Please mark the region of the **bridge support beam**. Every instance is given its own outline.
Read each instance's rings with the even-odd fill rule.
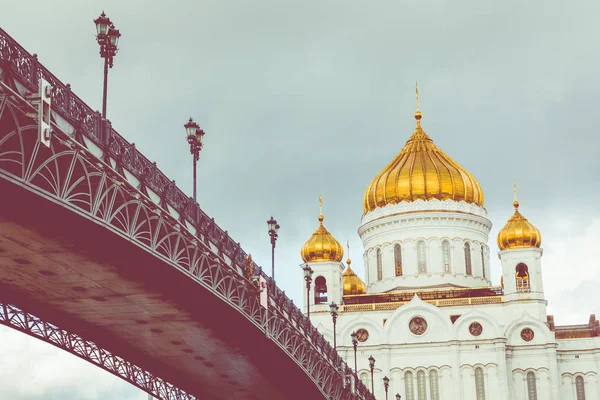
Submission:
[[[88,341],[78,335],[70,333],[45,321],[13,305],[0,301],[0,324],[4,325],[50,344],[74,355],[126,381],[158,399],[165,400],[192,400],[197,399],[169,383],[118,356],[98,347],[95,343]]]

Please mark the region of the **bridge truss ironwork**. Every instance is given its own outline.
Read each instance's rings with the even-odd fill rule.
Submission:
[[[49,71],[38,62],[37,56],[30,54],[0,28],[0,67],[2,71],[0,102],[0,178],[9,180],[72,211],[110,230],[176,268],[237,310],[273,340],[311,379],[327,399],[375,399],[359,379],[348,379],[355,374],[345,362],[294,304],[256,264],[247,265],[247,255],[240,246],[205,213],[191,198],[186,195],[150,161],[111,127],[110,122],[94,111]],[[26,97],[36,93],[39,77],[52,84],[52,105],[54,130],[50,149],[37,142],[37,122],[24,114],[23,108],[32,107]],[[264,277],[268,286],[268,312],[260,305],[255,286],[248,276],[249,269]],[[78,354],[68,347],[63,348],[95,364],[90,356]],[[133,380],[118,375],[139,387]],[[158,398],[173,399],[158,393]]]
[[[13,305],[0,302],[0,324],[7,326],[48,343],[77,356],[123,379],[157,398],[172,400],[193,400],[196,398],[158,377],[120,357],[100,347],[76,334],[70,333],[25,311]]]

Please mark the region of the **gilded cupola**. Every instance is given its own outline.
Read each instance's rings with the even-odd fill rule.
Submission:
[[[347,261],[347,267],[343,274],[342,279],[343,295],[357,295],[366,293],[366,288],[364,283],[356,274],[350,267],[351,261],[348,257]]]
[[[323,225],[324,217],[322,211],[322,196],[319,197],[321,209],[318,219],[319,221],[319,225],[316,230],[303,246],[301,250],[301,256],[304,262],[328,262],[332,261],[339,262],[343,259],[343,249],[341,245],[327,230]]]
[[[384,207],[389,204],[396,204],[404,201],[411,202],[419,199],[428,201],[432,199],[462,201],[480,206],[484,205],[484,196],[480,186],[476,179],[467,171],[442,151],[425,132],[421,126],[422,113],[418,110],[418,86],[417,89],[417,110],[414,115],[416,122],[416,127],[412,135],[398,155],[376,176],[367,188],[364,197],[364,214],[377,208]]]
[[[513,214],[504,227],[499,231],[497,238],[497,243],[500,250],[516,249],[523,248],[539,248],[541,245],[542,237],[540,231],[519,212],[519,203],[516,198],[516,184],[515,186],[515,199],[513,203],[515,210]]]

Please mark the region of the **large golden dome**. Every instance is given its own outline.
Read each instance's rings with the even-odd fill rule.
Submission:
[[[364,197],[364,214],[377,208],[406,201],[410,202],[418,199],[427,200],[432,199],[462,201],[483,206],[484,202],[484,195],[476,179],[467,171],[443,152],[423,130],[420,121],[422,117],[421,111],[417,111],[414,115],[417,121],[416,128],[404,147],[396,157],[375,177],[366,190]]]
[[[351,261],[349,258],[347,261],[348,267],[344,272],[342,278],[343,295],[351,295],[366,294],[366,288],[364,283],[355,273],[350,266]]]
[[[500,250],[524,248],[539,248],[541,245],[542,237],[540,231],[521,214],[518,210],[519,202],[515,200],[513,204],[515,208],[514,213],[503,228],[499,231],[497,238],[497,243]]]
[[[343,249],[341,245],[327,230],[323,225],[324,216],[323,217],[322,210],[318,218],[319,222],[319,226],[316,230],[304,245],[301,250],[301,256],[304,262],[326,262],[333,261],[340,262],[343,257]]]

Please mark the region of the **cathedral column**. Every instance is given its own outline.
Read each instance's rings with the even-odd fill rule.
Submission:
[[[400,382],[400,392],[399,392],[404,398],[408,398],[407,391],[407,384],[406,379],[405,372],[403,372]],[[413,392],[414,394],[415,384],[415,380],[416,378],[413,374],[412,382],[410,382],[413,388]]]
[[[549,385],[550,395],[549,399],[559,400],[560,382],[561,378],[558,370],[557,355],[557,350],[558,344],[553,344],[553,346],[547,350],[547,355],[549,367]]]
[[[574,384],[571,379],[571,378],[567,376],[563,377],[561,375],[560,379],[561,385],[560,396],[560,400],[572,400],[573,398],[574,388]]]
[[[595,384],[595,388],[594,389],[596,392],[597,397],[599,397],[600,399],[600,379],[596,378]],[[596,371],[600,372],[600,357],[596,357]],[[590,387],[592,386],[591,384]]]
[[[542,399],[549,399],[551,400],[555,398],[551,393],[552,380],[546,371],[540,371],[536,373],[536,381],[537,381],[539,397]]]
[[[440,400],[449,400],[458,398],[456,394],[458,391],[457,386],[461,386],[452,381],[452,369],[444,369],[440,372],[441,380],[440,391],[439,396],[440,394]]]
[[[514,383],[513,390],[513,399],[518,400],[526,400],[526,387],[525,376],[522,372],[517,372],[519,373],[513,374]]]
[[[454,382],[457,384],[457,387],[454,394],[456,400],[465,400],[463,393],[464,393],[462,373],[460,363],[460,345],[457,343],[450,345],[451,351],[454,355],[454,358],[452,368],[452,374]]]
[[[509,400],[508,387],[507,379],[508,379],[506,355],[505,350],[505,341],[494,343],[496,355],[496,360],[498,367],[497,373],[498,391],[498,398],[504,400]]]
[[[598,388],[600,385],[600,380],[598,379],[594,376],[589,376],[589,374],[587,378],[586,376],[587,383],[588,384],[584,386],[586,390],[586,398],[593,399],[598,399],[600,398],[599,394],[600,390]]]
[[[467,366],[461,369],[462,393],[460,400],[476,400],[476,392],[474,371],[471,366]],[[485,380],[485,374],[484,377]]]

